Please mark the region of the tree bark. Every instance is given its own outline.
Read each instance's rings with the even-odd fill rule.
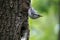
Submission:
[[[22,31],[28,30],[29,33],[28,20],[28,10],[30,6],[30,0],[0,0],[0,40],[21,40],[22,30],[24,30]],[[29,40],[29,36],[28,34],[27,40]]]

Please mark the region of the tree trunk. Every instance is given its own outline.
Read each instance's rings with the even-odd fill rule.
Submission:
[[[29,33],[28,20],[28,10],[30,6],[30,0],[0,0],[0,40],[21,40],[21,36],[23,32],[21,31],[26,31],[26,29]],[[29,36],[28,34],[27,40],[29,40]]]

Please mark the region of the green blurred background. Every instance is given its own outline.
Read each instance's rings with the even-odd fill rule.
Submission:
[[[31,3],[34,8],[38,11],[38,13],[42,15],[43,17],[37,19],[33,19],[29,18],[29,22],[30,32],[30,40],[58,40],[58,29],[59,31],[58,27],[59,29],[58,18],[58,0],[31,0],[32,2]]]

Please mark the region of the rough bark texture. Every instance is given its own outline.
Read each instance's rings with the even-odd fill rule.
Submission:
[[[0,0],[0,40],[21,40],[21,36],[23,33],[23,31],[27,30],[29,33],[28,20],[28,11],[30,3],[30,0]],[[27,38],[27,40],[29,39],[29,35]]]

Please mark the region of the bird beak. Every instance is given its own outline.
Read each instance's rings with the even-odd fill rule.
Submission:
[[[42,15],[38,15],[40,17],[44,17]]]

